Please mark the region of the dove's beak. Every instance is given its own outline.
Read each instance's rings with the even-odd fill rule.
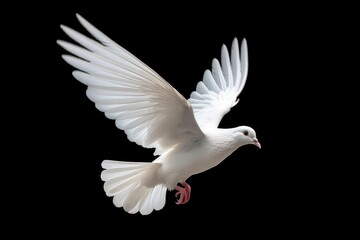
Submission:
[[[261,149],[261,145],[257,138],[255,136],[253,139],[253,144],[255,145],[260,149]]]

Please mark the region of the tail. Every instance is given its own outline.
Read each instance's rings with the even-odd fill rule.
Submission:
[[[161,165],[160,163],[150,163],[128,162],[104,160],[101,165],[104,169],[101,174],[101,178],[104,182],[104,189],[107,196],[113,196],[113,202],[116,207],[122,207],[127,212],[133,214],[139,211],[143,215],[150,214],[154,209],[159,210],[163,208],[165,204],[167,187],[163,184],[145,184],[150,179],[152,179],[156,171]]]

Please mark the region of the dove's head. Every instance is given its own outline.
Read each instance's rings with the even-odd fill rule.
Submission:
[[[250,127],[246,126],[241,126],[236,128],[235,136],[238,141],[241,141],[242,145],[252,144],[256,146],[261,149],[261,145],[256,136],[256,134],[255,130]]]

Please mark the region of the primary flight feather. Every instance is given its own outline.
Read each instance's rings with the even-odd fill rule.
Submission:
[[[240,58],[238,40],[235,38],[231,46],[231,56],[224,44],[221,50],[221,64],[217,59],[213,59],[212,70],[206,70],[202,81],[198,83],[196,89],[187,100],[163,78],[133,55],[106,36],[77,13],[77,17],[82,26],[95,38],[92,39],[68,27],[61,25],[62,30],[79,45],[59,40],[56,42],[71,54],[62,56],[65,61],[77,69],[73,72],[73,76],[88,87],[86,93],[89,99],[95,103],[96,108],[105,113],[106,118],[115,120],[116,126],[127,134],[128,139],[146,148],[155,148],[154,155],[158,156],[152,163],[146,162],[130,162],[106,160],[102,162],[103,169],[101,176],[107,196],[112,196],[114,205],[118,207],[123,207],[126,212],[133,213],[150,214],[154,209],[159,210],[164,208],[167,190],[176,190],[177,204],[185,204],[190,200],[191,187],[185,182],[190,176],[207,170],[217,165],[238,148],[247,144],[252,144],[261,147],[254,130],[248,126],[244,126],[228,129],[217,128],[223,116],[238,102],[237,96],[241,93],[246,81],[248,69],[248,56],[246,39],[242,40]]]

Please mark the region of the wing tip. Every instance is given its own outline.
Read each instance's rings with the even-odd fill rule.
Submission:
[[[81,24],[81,25],[86,26],[84,25],[89,25],[88,21],[84,18],[78,13],[76,13],[76,17]]]
[[[221,53],[223,54],[227,54],[228,56],[228,49],[226,45],[224,43],[221,48]]]
[[[247,42],[246,38],[243,38],[241,42],[241,50],[246,49],[247,49]],[[232,49],[236,48],[234,47],[238,48],[239,44],[238,39],[235,37],[233,40],[232,45]]]
[[[213,66],[220,65],[220,63],[218,59],[217,58],[213,58],[212,63],[213,68],[215,67]]]
[[[60,27],[67,35],[69,35],[73,32],[75,31],[69,27],[65,25],[61,24]]]
[[[60,28],[64,31],[66,31],[64,29],[68,28],[66,25],[62,24],[60,24]]]
[[[61,40],[56,40],[56,44],[60,45],[61,47],[63,45],[65,41]]]
[[[68,63],[73,59],[75,59],[75,57],[71,55],[67,54],[62,54],[61,56],[65,62],[66,61]]]
[[[246,38],[243,38],[241,44],[241,49],[247,48],[247,42]]]

